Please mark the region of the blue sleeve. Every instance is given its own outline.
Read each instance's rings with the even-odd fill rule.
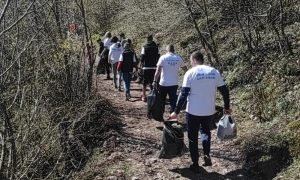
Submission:
[[[224,103],[224,107],[225,109],[229,109],[230,107],[230,102],[229,91],[226,85],[224,85],[219,87],[218,86],[218,90],[221,92],[223,99]]]
[[[179,95],[176,106],[175,111],[176,114],[180,114],[179,113],[182,108],[182,107],[186,101],[191,89],[190,87],[184,87],[181,89],[181,93]]]

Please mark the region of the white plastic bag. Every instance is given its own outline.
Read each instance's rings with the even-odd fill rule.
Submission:
[[[229,115],[224,115],[219,121],[217,125],[217,137],[222,140],[227,139],[231,139],[236,137],[237,135],[237,130],[236,123],[233,118]]]

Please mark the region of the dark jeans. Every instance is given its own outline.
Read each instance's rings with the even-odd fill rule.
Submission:
[[[130,72],[122,72],[124,82],[124,86],[125,92],[126,94],[130,94],[130,85],[132,76]]]
[[[174,112],[176,106],[177,96],[177,92],[178,86],[176,85],[174,86],[159,86],[159,90],[161,95],[163,105],[165,105],[166,99],[167,94],[169,96],[170,106],[171,106],[170,113]]]
[[[189,146],[192,162],[198,164],[199,155],[198,148],[198,133],[200,129],[202,143],[204,154],[205,155],[209,156],[210,152],[211,140],[210,124],[213,117],[213,115],[209,116],[195,116],[188,113],[186,113],[186,117],[188,132]]]

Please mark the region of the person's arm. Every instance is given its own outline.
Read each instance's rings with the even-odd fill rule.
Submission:
[[[156,71],[154,77],[154,82],[157,82],[161,74],[162,66],[158,66],[156,69]]]
[[[138,71],[138,67],[136,58],[136,54],[134,52],[133,60],[134,64],[133,64],[136,70],[137,71]]]
[[[215,72],[217,73],[217,88],[220,92],[223,98],[224,106],[224,112],[225,114],[229,114],[233,111],[230,108],[230,102],[229,91],[220,73],[218,72],[220,71]]]
[[[176,106],[174,112],[172,112],[169,118],[170,119],[177,119],[177,115],[181,112],[180,111],[182,108],[184,104],[187,100],[188,95],[189,96],[191,89],[191,81],[189,76],[189,72],[188,72],[186,73],[185,73],[184,77],[181,91],[177,100]]]
[[[111,60],[112,53],[112,49],[111,51],[112,48],[109,48],[108,60],[108,64],[109,63],[113,62]]]
[[[232,110],[230,108],[230,98],[229,91],[226,85],[225,85],[218,87],[218,89],[220,92],[223,98],[224,106],[224,113],[226,114],[230,114]]]
[[[144,63],[145,59],[145,49],[146,48],[142,47],[141,56],[141,63]]]
[[[184,104],[187,100],[187,98],[190,92],[191,88],[189,87],[182,87],[181,91],[178,97],[175,109],[175,114],[179,114]]]
[[[156,66],[157,66],[156,71],[154,77],[153,84],[152,84],[155,88],[157,86],[157,82],[161,74],[162,69],[163,65],[163,58],[160,58],[157,63]]]

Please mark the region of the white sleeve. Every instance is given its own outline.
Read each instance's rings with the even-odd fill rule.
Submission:
[[[225,85],[225,83],[222,76],[221,75],[217,69],[216,72],[216,79],[217,87],[220,87]]]
[[[109,51],[109,56],[108,54],[109,59],[110,59],[112,52],[112,48],[110,46]]]
[[[190,75],[189,71],[187,71],[184,76],[182,87],[191,87],[191,84]]]
[[[123,60],[123,55],[121,53],[119,60],[121,63]]]
[[[143,54],[145,54],[145,50],[143,46],[141,52],[141,54],[145,55]]]
[[[133,62],[136,62],[136,55],[134,54],[133,58]]]
[[[157,67],[162,66],[163,66],[163,59],[164,58],[160,57],[156,65]]]

